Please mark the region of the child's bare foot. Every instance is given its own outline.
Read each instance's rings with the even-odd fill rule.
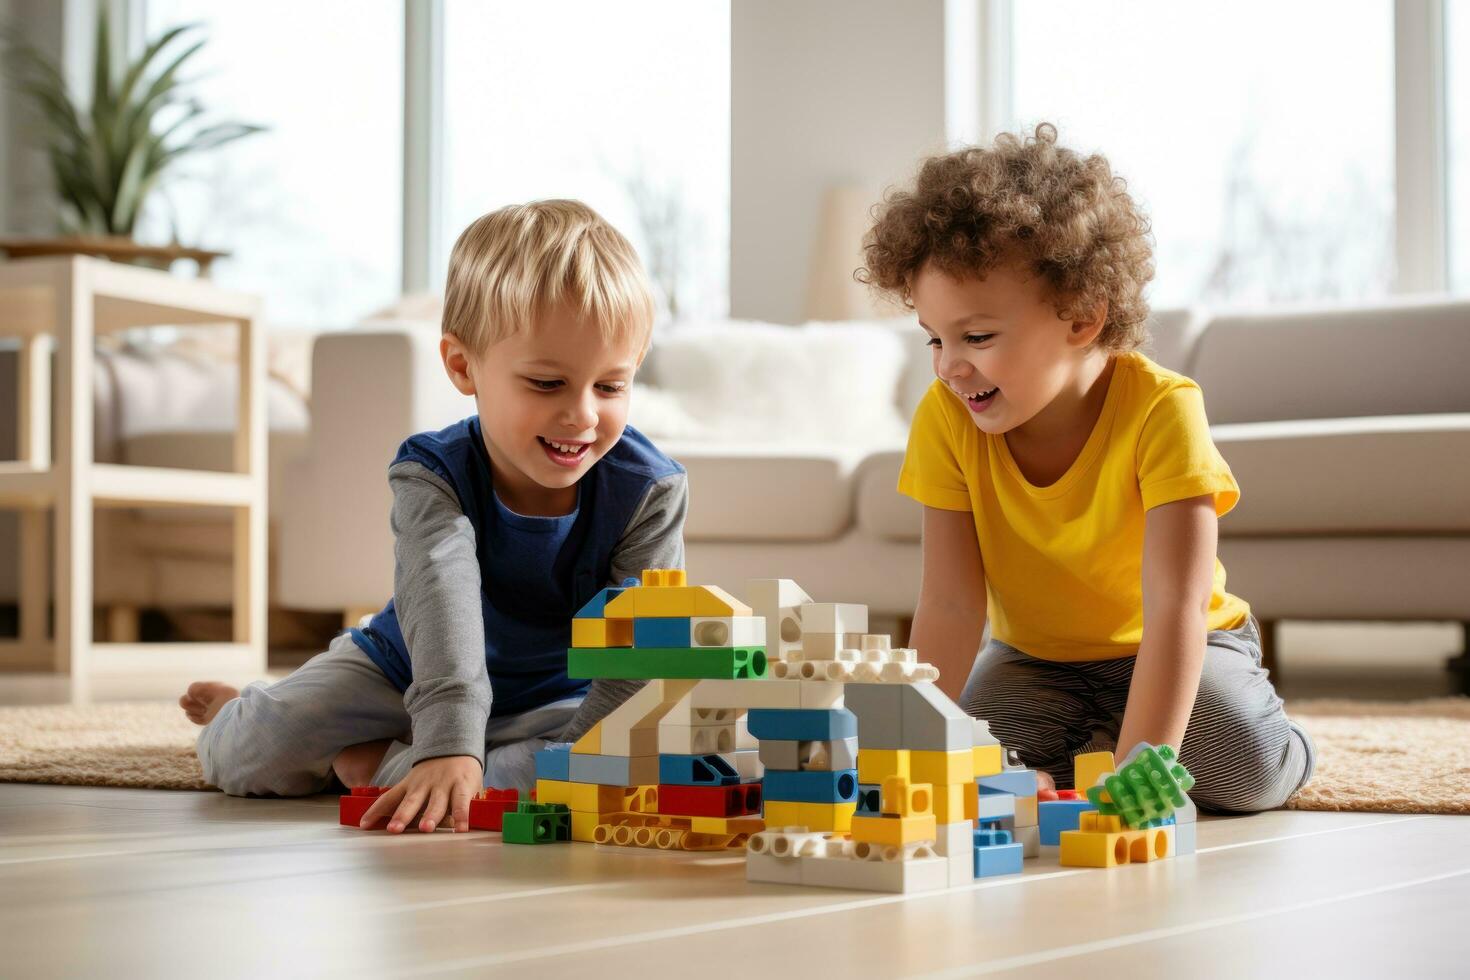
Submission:
[[[189,720],[198,725],[207,725],[225,703],[239,696],[238,689],[220,682],[195,682],[190,685],[185,694],[180,697],[179,702]]]
[[[341,751],[334,760],[333,769],[339,780],[348,788],[371,785],[371,781],[392,743],[392,739],[383,739],[349,746]]]

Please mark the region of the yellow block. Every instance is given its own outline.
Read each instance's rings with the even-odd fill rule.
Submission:
[[[571,819],[571,840],[582,842],[594,842],[593,832],[598,824],[604,818],[600,813],[582,812],[573,810],[570,815]]]
[[[884,780],[881,786],[880,801],[882,813],[906,817],[933,813],[933,785],[926,783],[912,783],[900,776],[890,776]]]
[[[914,750],[910,752],[911,758],[911,778],[917,783],[929,783],[937,787],[942,785],[963,783],[975,779],[973,750],[944,751],[932,750]]]
[[[572,753],[601,755],[601,732],[602,722],[598,721],[571,747]]]
[[[801,820],[799,822],[807,826],[809,830],[833,833],[848,833],[856,810],[856,802],[834,804],[812,803],[799,803]]]
[[[1004,768],[1004,750],[1001,744],[974,746],[972,750],[973,762],[973,777],[977,777],[1000,774]]]
[[[536,780],[537,803],[563,803],[573,811],[593,813],[604,813],[621,812],[624,804],[624,787],[550,780]]]
[[[572,647],[577,648],[631,647],[633,643],[633,627],[631,619],[573,618],[572,623]]]
[[[1074,758],[1074,786],[1080,792],[1085,794],[1087,789],[1095,785],[1099,776],[1117,771],[1113,753],[1108,751],[1078,754]]]
[[[898,846],[921,841],[934,841],[937,834],[936,820],[933,814],[906,817],[861,815],[851,817],[850,834],[853,841]]]
[[[1026,797],[1017,797],[1015,803],[1015,827],[1032,827],[1038,825],[1037,797],[1032,796]]]
[[[687,585],[687,574],[685,570],[679,569],[645,569],[642,573],[641,582],[644,587],[681,587]]]
[[[751,608],[716,586],[645,586],[628,589],[607,603],[604,612],[609,619],[629,619],[638,617],[747,616],[752,615]]]
[[[657,793],[657,785],[644,785],[623,788],[624,797],[623,810],[627,812],[656,813],[658,808]]]
[[[1060,836],[1059,862],[1062,866],[1107,868],[1132,863],[1146,863],[1167,857],[1169,841],[1166,829],[1160,827],[1142,830],[1118,832],[1074,831],[1063,831]]]
[[[967,806],[968,798],[972,796],[978,797],[976,784],[972,782],[966,784],[955,784],[936,788],[933,795],[933,813],[938,823],[953,823],[965,820],[974,820],[978,814],[978,808]]]
[[[756,816],[720,817],[694,816],[690,818],[690,832],[709,834],[719,836],[757,833],[764,829],[765,825],[762,819]]]
[[[1125,828],[1119,815],[1104,815],[1096,811],[1084,811],[1079,816],[1079,831],[1097,833],[1115,833],[1122,832]]]
[[[1109,868],[1128,863],[1129,848],[1126,836],[1120,833],[1105,833],[1068,830],[1060,834],[1059,863],[1063,866]]]
[[[802,804],[793,802],[775,801],[765,801],[763,809],[763,819],[767,828],[775,828],[799,826],[804,824],[801,810]]]
[[[898,776],[908,779],[910,775],[910,751],[902,749],[874,749],[860,748],[857,761],[858,781],[864,784],[882,784],[887,777]]]

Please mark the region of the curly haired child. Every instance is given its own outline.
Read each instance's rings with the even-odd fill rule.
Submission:
[[[936,379],[915,412],[898,490],[924,504],[922,586],[913,624],[913,644],[952,678],[968,675],[960,702],[1028,763],[1068,786],[1073,754],[1145,742],[1173,744],[1196,777],[1196,801],[1218,810],[1253,811],[1281,806],[1312,774],[1313,742],[1287,716],[1261,664],[1260,638],[1247,602],[1226,591],[1226,573],[1216,555],[1218,521],[1238,500],[1239,486],[1211,440],[1200,387],[1140,354],[1148,310],[1143,290],[1154,272],[1148,221],[1102,155],[1083,156],[1058,144],[1056,128],[1043,123],[1030,136],[1002,135],[989,147],[970,147],[923,161],[913,186],[888,193],[864,242],[865,266],[858,278],[914,308],[932,351]],[[975,658],[987,621],[992,637]]]

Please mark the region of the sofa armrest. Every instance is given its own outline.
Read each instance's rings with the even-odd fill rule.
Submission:
[[[403,440],[416,432],[441,428],[474,412],[473,400],[457,393],[445,375],[439,353],[439,332],[425,326],[323,334],[317,338],[312,355],[312,413],[309,450],[290,467],[282,516],[281,603],[297,608],[336,609],[382,605],[393,594],[393,542],[389,522],[391,499],[385,471]]]
[[[1221,535],[1301,534],[1470,533],[1470,413],[1435,414],[1280,421],[1217,425],[1210,429],[1217,445],[1243,489],[1240,504],[1221,524]]]

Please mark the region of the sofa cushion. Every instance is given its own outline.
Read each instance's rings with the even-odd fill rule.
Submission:
[[[918,502],[899,493],[897,489],[898,478],[904,457],[904,450],[895,448],[876,452],[863,461],[854,475],[857,525],[866,533],[878,539],[905,542],[917,542],[921,535],[923,507]]]
[[[1191,363],[1191,375],[1203,389],[1210,421],[1215,424],[1293,419],[1323,419],[1470,412],[1470,384],[1466,383],[1465,366],[1470,363],[1470,302],[1409,300],[1374,308],[1221,315],[1207,325]]]
[[[1222,535],[1351,533],[1470,533],[1470,413],[1249,423],[1212,426],[1212,436],[1243,488],[1238,507],[1221,522]]]
[[[840,536],[852,523],[852,475],[862,452],[743,444],[665,444],[661,447],[687,468],[691,501],[684,531],[687,540],[792,541],[826,541]]]

